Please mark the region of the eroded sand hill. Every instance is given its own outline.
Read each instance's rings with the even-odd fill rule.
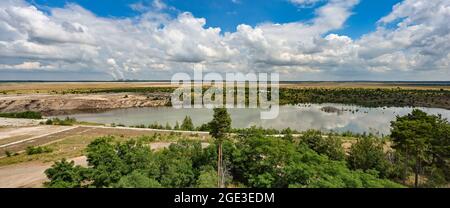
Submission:
[[[39,94],[13,95],[6,95],[0,96],[0,112],[10,112],[33,111],[37,111],[41,112],[45,115],[54,115],[79,111],[100,110],[137,107],[148,107],[163,106],[169,103],[170,93],[164,93],[134,94],[126,93],[111,93],[107,94],[71,94],[61,95]]]

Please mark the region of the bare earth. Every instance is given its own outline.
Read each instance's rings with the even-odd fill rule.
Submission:
[[[52,163],[45,163],[37,161],[33,161],[35,162],[30,162],[11,165],[0,167],[0,188],[31,188],[42,187],[44,183],[47,179],[44,172],[47,169],[51,167]],[[75,158],[71,159],[76,165],[87,166],[86,156],[82,156]]]
[[[106,94],[84,94],[80,95],[74,94],[59,95],[43,94],[10,95],[0,95],[0,112],[11,112],[34,111],[42,112],[45,115],[59,114],[80,111],[96,111],[120,108],[164,106],[169,102],[169,93],[163,93],[137,94],[125,93],[110,93]]]
[[[14,127],[31,126],[37,125],[44,120],[30,119],[26,119],[8,118],[0,118],[0,126],[3,127]]]

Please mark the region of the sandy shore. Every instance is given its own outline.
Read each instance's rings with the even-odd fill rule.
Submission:
[[[40,120],[36,119],[24,119],[8,118],[4,118],[0,117],[0,127],[13,127],[32,126],[37,125],[41,122],[46,120],[44,119]]]

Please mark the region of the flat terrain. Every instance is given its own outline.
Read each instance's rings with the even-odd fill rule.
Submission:
[[[36,93],[51,93],[62,92],[68,90],[81,90],[104,89],[119,89],[140,88],[163,87],[172,87],[170,82],[5,82],[0,84],[0,93],[14,94],[19,93],[23,94]],[[442,85],[436,84],[432,85],[420,84],[413,82],[410,83],[406,82],[392,83],[394,82],[303,82],[299,83],[280,83],[281,87],[298,88],[371,88],[391,88],[414,89],[441,89],[450,90],[450,85]]]
[[[31,161],[33,162],[28,162],[0,167],[0,188],[35,188],[42,187],[44,183],[47,179],[44,172],[47,169],[51,167],[52,163],[46,163],[39,161]],[[70,159],[70,160],[74,161],[76,165],[87,166],[86,156],[82,156]]]

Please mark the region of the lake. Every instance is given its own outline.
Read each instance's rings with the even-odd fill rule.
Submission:
[[[381,135],[390,133],[390,121],[394,120],[396,115],[405,115],[411,112],[413,108],[407,107],[366,108],[358,106],[338,104],[300,104],[298,105],[290,105],[280,106],[280,111],[279,115],[276,119],[268,120],[260,120],[260,109],[228,109],[232,119],[232,126],[236,128],[244,128],[254,126],[260,126],[267,128],[283,129],[289,127],[301,131],[312,129],[327,131],[343,132],[348,131],[359,133],[367,132]],[[109,124],[111,123],[129,125],[151,124],[156,122],[163,125],[168,123],[173,127],[178,120],[180,125],[185,116],[190,116],[196,126],[209,122],[212,118],[213,113],[211,109],[175,109],[171,107],[154,107],[150,108],[136,108],[111,110],[106,112],[94,113],[83,113],[69,115],[80,121],[92,122]],[[434,108],[418,108],[428,113],[435,114],[440,114],[445,118],[450,119],[450,110]],[[67,116],[56,116],[62,118]]]

